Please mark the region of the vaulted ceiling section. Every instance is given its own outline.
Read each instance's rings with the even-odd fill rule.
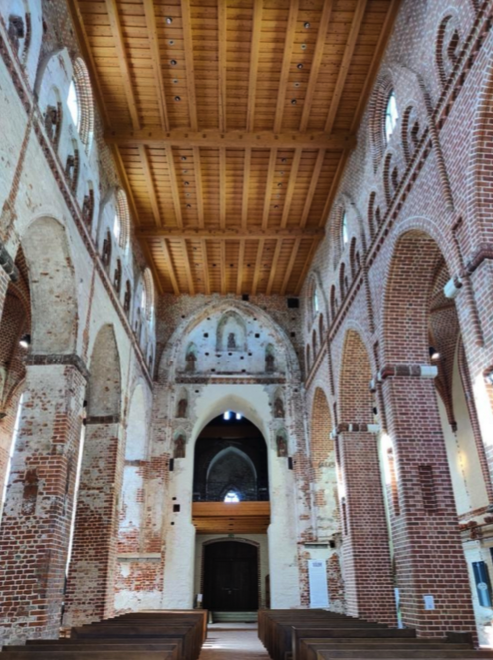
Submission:
[[[324,234],[324,227],[341,173],[349,153],[397,11],[397,0],[85,0],[68,0],[105,124],[106,137],[112,147],[129,199],[139,237],[161,291],[178,293],[298,294],[316,248]]]

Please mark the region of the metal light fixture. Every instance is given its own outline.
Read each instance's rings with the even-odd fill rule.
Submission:
[[[180,102],[181,101],[181,97],[179,96],[175,96],[174,99],[176,102]]]
[[[172,24],[173,20],[172,17],[168,16],[167,16],[165,20],[168,25]]]
[[[310,28],[310,24],[308,21],[304,23],[304,27],[305,29],[309,29]]]
[[[173,60],[170,60],[170,65],[175,66],[177,65],[177,61],[175,59],[171,59]]]
[[[30,346],[31,342],[31,338],[30,334],[24,334],[21,338],[19,342],[19,345],[23,348],[27,349]]]

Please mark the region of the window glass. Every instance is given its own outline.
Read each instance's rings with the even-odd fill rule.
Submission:
[[[318,313],[319,311],[319,305],[317,289],[315,287],[313,295],[313,309],[315,313]]]
[[[396,99],[394,92],[392,91],[389,96],[387,103],[385,115],[385,137],[387,142],[388,142],[395,128],[398,119],[398,115]]]
[[[119,241],[120,237],[121,229],[121,225],[120,220],[117,213],[114,217],[113,230],[113,234],[117,242]]]
[[[70,84],[67,101],[68,108],[73,122],[75,126],[78,126],[79,120],[79,108],[76,90],[75,84],[73,79]]]
[[[342,219],[342,223],[341,227],[342,233],[342,243],[344,247],[348,242],[349,240],[348,226],[347,223],[347,215],[345,211],[344,211]]]
[[[230,503],[234,503],[241,502],[237,493],[233,491],[229,491],[226,495],[224,499],[224,502]]]

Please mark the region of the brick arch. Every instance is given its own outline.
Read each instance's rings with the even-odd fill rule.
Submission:
[[[443,265],[444,258],[437,244],[431,236],[423,231],[415,229],[401,234],[396,242],[390,263],[385,286],[385,296],[383,326],[383,342],[385,361],[389,363],[429,364],[429,314],[434,281],[438,271]]]
[[[113,326],[108,324],[100,329],[95,341],[89,366],[90,376],[88,383],[87,408],[89,417],[113,417],[119,419],[121,412],[121,373],[119,353]]]
[[[29,273],[32,317],[32,352],[36,354],[63,354],[75,352],[78,321],[78,303],[75,282],[75,273],[64,226],[52,217],[42,217],[35,220],[26,229],[20,241]],[[45,312],[49,309],[50,313]]]
[[[376,85],[369,104],[370,114],[369,128],[371,151],[374,173],[376,171],[387,146],[384,133],[385,127],[385,115],[386,107],[389,96],[394,89],[394,85],[391,77],[389,73],[384,73]]]
[[[121,248],[125,250],[128,245],[130,237],[130,214],[127,196],[122,189],[118,189],[115,198],[116,211],[120,224],[120,229],[119,244]]]
[[[338,409],[341,423],[359,423],[368,424],[372,423],[372,397],[369,386],[372,375],[369,353],[360,334],[355,329],[348,329],[344,340],[339,382],[339,402]]]

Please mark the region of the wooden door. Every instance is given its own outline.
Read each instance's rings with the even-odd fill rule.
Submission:
[[[258,549],[253,545],[236,541],[223,541],[204,546],[205,555],[204,568],[204,608],[215,611],[257,611],[259,602],[258,585]]]

